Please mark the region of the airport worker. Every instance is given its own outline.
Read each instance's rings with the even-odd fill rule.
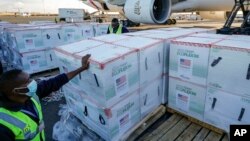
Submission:
[[[107,34],[111,34],[109,33],[116,34],[120,34],[129,32],[127,28],[123,27],[123,25],[121,24],[119,24],[119,22],[117,18],[113,18],[111,24],[108,29]]]
[[[48,96],[51,92],[59,90],[61,87],[74,77],[83,71],[88,69],[89,65],[89,61],[90,55],[87,55],[82,58],[82,66],[72,72],[61,74],[55,77],[50,79],[37,82],[34,80],[30,79],[29,75],[21,70],[17,69],[11,70],[4,73],[0,77],[0,140],[5,141],[21,140],[34,141],[45,141],[44,125],[41,105],[38,99]]]

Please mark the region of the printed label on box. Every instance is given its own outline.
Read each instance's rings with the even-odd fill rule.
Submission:
[[[114,77],[115,86],[116,94],[120,96],[121,96],[127,93],[128,91],[128,80],[127,75],[126,73],[122,73]]]
[[[180,77],[186,79],[190,79],[192,75],[193,67],[193,60],[192,60],[189,58],[180,57],[178,61],[178,73]]]
[[[30,38],[25,38],[24,40],[24,44],[26,48],[35,48],[35,44],[34,39]]]
[[[187,94],[180,91],[177,91],[176,96],[176,103],[177,107],[185,111],[188,111],[189,110],[190,96]]]
[[[29,64],[30,62],[30,65],[31,70],[39,70],[39,61],[36,59],[32,60],[30,60]]]
[[[120,119],[119,117],[119,129],[121,130],[122,129],[126,129],[130,124],[129,125],[130,121],[130,115],[131,114],[127,113],[122,116],[121,117]]]

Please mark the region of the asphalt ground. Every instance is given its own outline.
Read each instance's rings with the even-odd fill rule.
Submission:
[[[66,104],[66,102],[64,98],[61,99],[63,100],[52,102],[45,102],[41,100],[43,112],[44,119],[45,125],[45,127],[46,141],[53,141],[52,136],[53,131],[53,127],[56,122],[60,120],[60,116],[58,116],[58,113],[60,104]]]

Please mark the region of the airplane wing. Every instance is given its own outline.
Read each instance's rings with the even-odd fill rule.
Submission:
[[[96,9],[105,11],[109,11],[110,10],[107,5],[105,1],[103,0],[81,0],[82,2]]]

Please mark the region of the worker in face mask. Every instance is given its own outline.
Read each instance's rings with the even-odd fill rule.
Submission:
[[[43,141],[45,140],[43,116],[41,106],[39,99],[48,96],[51,92],[59,90],[61,87],[78,74],[85,70],[87,70],[89,66],[89,61],[90,55],[87,55],[82,58],[82,66],[79,68],[71,72],[65,74],[61,74],[55,77],[48,80],[43,80],[38,83],[30,78],[29,74],[17,69],[11,70],[4,73],[0,76],[0,139],[5,141],[22,140],[28,140]]]

